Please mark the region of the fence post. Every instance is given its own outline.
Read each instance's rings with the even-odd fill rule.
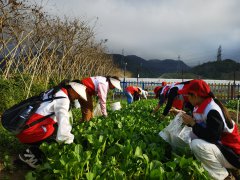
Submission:
[[[230,99],[230,95],[231,91],[230,86],[231,88],[230,81],[228,84],[228,101]]]
[[[236,122],[238,126],[239,113],[239,101],[240,95],[238,95],[237,98],[238,98],[237,103],[237,119]]]
[[[227,92],[228,88],[227,90],[227,84],[224,84],[224,100],[226,101],[228,97],[228,90]]]
[[[231,83],[231,100],[232,100],[234,96],[233,95],[233,85]]]

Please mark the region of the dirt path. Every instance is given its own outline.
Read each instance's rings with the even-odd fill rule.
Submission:
[[[5,170],[4,167],[3,162],[0,162],[0,180],[5,180],[3,179],[10,180],[25,180],[25,176],[28,172],[32,170],[31,168],[24,164],[19,160],[20,161],[15,161],[13,162],[13,166],[9,169]],[[16,159],[16,157],[12,157],[12,159]]]
[[[0,171],[0,179],[2,180],[6,179],[13,180],[25,180],[25,176],[29,170],[25,170],[17,169],[19,170],[7,171],[9,172],[5,171]]]

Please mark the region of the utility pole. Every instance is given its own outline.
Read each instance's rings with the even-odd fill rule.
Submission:
[[[234,75],[233,73],[234,79],[234,84],[233,82],[234,86],[236,85],[235,81],[236,79],[235,74],[236,76],[236,72],[234,68]]]
[[[140,76],[140,72],[142,65],[142,64],[141,62],[137,69],[137,85],[138,87],[138,83]]]
[[[178,74],[180,71],[180,55],[178,55],[178,59],[177,72]]]
[[[125,78],[126,70],[127,62],[125,60],[124,65],[124,84],[125,82]]]
[[[183,66],[182,68],[182,83],[183,81]]]
[[[123,72],[124,77],[123,84],[123,88],[125,88],[126,84],[126,68],[127,64],[124,54],[124,49],[122,49],[122,54],[121,65]]]
[[[235,97],[235,86],[236,86],[235,82],[236,84],[235,79],[235,68],[234,70],[233,77],[234,83],[233,81],[233,85],[231,85],[231,99],[234,99]]]
[[[122,49],[122,53],[121,64],[121,68],[123,72],[124,70],[124,49]]]
[[[137,87],[138,85],[139,73],[139,67],[137,67]]]
[[[182,82],[183,82],[183,68],[182,65],[180,65],[181,58],[180,55],[178,55],[178,67],[177,67],[177,74],[179,73],[180,76],[180,73],[181,73]],[[180,72],[180,71],[182,71]],[[177,75],[178,76],[178,75]]]

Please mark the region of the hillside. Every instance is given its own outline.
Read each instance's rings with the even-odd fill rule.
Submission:
[[[188,73],[185,72],[181,73],[166,73],[162,74],[159,78],[174,79],[197,79],[200,77],[197,75],[192,73]]]
[[[234,79],[234,71],[235,73],[235,78],[236,80],[240,80],[240,63],[237,63],[236,61],[228,59],[221,61],[208,62],[198,66],[194,67],[189,70],[190,73],[193,73],[198,75],[202,78],[215,79],[220,79],[225,80],[230,79]]]
[[[154,59],[150,60],[146,60],[140,57],[133,55],[125,56],[118,54],[112,54],[112,58],[115,65],[116,64],[119,68],[124,69],[125,64],[124,66],[125,61],[127,63],[126,68],[126,70],[132,73],[133,77],[137,77],[138,71],[141,77],[155,78],[160,76],[164,73],[173,73],[182,72],[182,68],[185,72],[191,68],[184,63],[185,62],[174,60],[169,59],[163,60]]]

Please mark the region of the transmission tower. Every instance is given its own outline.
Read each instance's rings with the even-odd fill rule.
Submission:
[[[217,56],[217,61],[222,61],[222,51],[221,44],[218,49]]]

